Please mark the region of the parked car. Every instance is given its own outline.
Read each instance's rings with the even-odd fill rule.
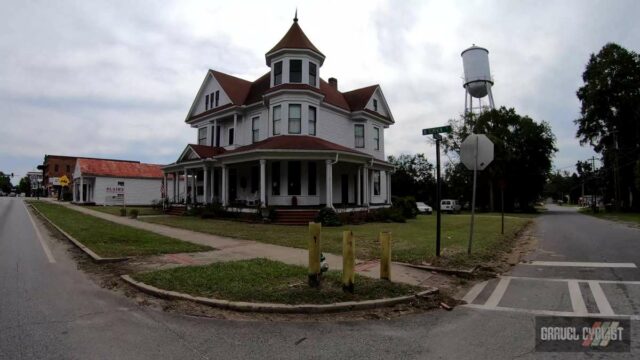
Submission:
[[[441,201],[440,208],[442,212],[455,213],[460,213],[461,207],[457,200],[448,199],[444,199],[442,200]]]
[[[432,214],[433,210],[432,207],[431,207],[423,202],[417,202],[416,205],[418,209],[419,213],[428,214]]]
[[[10,192],[8,196],[11,197],[16,197],[16,193],[14,192]]]

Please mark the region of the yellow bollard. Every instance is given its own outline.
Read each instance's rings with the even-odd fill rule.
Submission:
[[[391,232],[380,232],[379,237],[381,248],[380,275],[380,279],[391,280]]]
[[[355,269],[354,270],[355,262],[355,243],[354,236],[352,231],[343,231],[343,270],[342,277],[343,291],[353,293],[354,291]]]
[[[318,287],[320,284],[320,276],[321,272],[320,263],[320,251],[321,229],[321,224],[319,223],[309,222],[309,234],[310,232],[308,247],[309,263],[308,280],[309,286],[314,287]]]

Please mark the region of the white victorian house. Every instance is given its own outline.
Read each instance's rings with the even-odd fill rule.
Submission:
[[[390,204],[390,171],[394,168],[385,160],[384,131],[395,122],[379,85],[374,85],[345,92],[340,92],[336,78],[325,81],[320,76],[325,57],[304,34],[296,18],[287,33],[266,55],[267,73],[252,82],[213,70],[208,71],[185,120],[197,132],[197,144],[188,144],[175,163],[164,166],[163,170],[173,194],[171,201],[175,203],[207,203],[218,202],[226,206],[329,207],[363,208]],[[180,183],[171,180],[182,176],[188,180]]]

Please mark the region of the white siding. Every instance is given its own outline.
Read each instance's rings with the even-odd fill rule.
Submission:
[[[206,95],[210,95],[216,91],[220,91],[220,95],[218,105],[218,107],[230,103],[231,101],[218,82],[212,75],[209,75],[207,80],[199,97],[196,101],[194,111],[191,115],[196,115],[204,112],[206,108],[205,103]]]
[[[153,200],[161,200],[161,179],[139,179],[123,178],[101,177],[96,177],[94,184],[94,200],[97,205],[103,205],[107,196],[111,196],[115,194],[107,193],[107,187],[117,187],[119,182],[124,182],[125,194],[125,203],[128,205],[151,205]]]

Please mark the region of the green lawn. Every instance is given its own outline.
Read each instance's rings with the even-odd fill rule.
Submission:
[[[318,304],[386,298],[406,295],[418,292],[418,288],[408,285],[356,276],[354,294],[349,294],[342,291],[340,272],[332,271],[325,273],[320,290],[307,286],[307,268],[264,259],[247,260],[219,263],[202,266],[188,266],[133,275],[134,279],[159,288],[186,293],[193,295],[236,301],[262,302],[292,304],[314,303]]]
[[[211,250],[210,247],[189,243],[136,228],[118,224],[81,213],[63,206],[39,201],[29,202],[53,222],[69,234],[99,255],[105,257],[115,257],[148,255],[168,253],[193,252]]]
[[[356,256],[360,259],[368,259],[379,258],[378,234],[382,231],[391,231],[393,240],[392,255],[394,261],[418,263],[432,258],[435,254],[435,215],[421,215],[416,219],[401,223],[371,223],[360,225],[351,225],[339,227],[323,227],[321,249],[329,253],[342,254],[342,231],[352,230],[356,238]],[[500,235],[500,215],[476,215],[476,221],[473,253],[470,259],[466,254],[470,219],[469,215],[443,215],[442,244],[449,263],[453,265],[471,265],[491,259],[501,250],[509,249],[510,239],[531,220],[527,216],[505,216],[505,236]],[[308,228],[304,226],[288,226],[264,224],[258,224],[212,219],[205,220],[195,217],[164,216],[143,219],[143,221],[235,238],[254,240],[267,243],[299,248],[307,248]]]
[[[604,219],[609,220],[620,222],[629,223],[639,226],[640,224],[640,213],[634,213],[612,212],[607,212],[601,211],[594,214],[591,208],[581,208],[580,211],[581,213],[593,216]]]
[[[134,209],[138,210],[138,215],[142,216],[145,215],[163,215],[162,210],[158,209],[155,209],[151,207],[145,207],[127,206],[126,208],[127,214]],[[109,214],[116,215],[120,216],[120,210],[123,208],[119,206],[88,206],[87,208]]]

